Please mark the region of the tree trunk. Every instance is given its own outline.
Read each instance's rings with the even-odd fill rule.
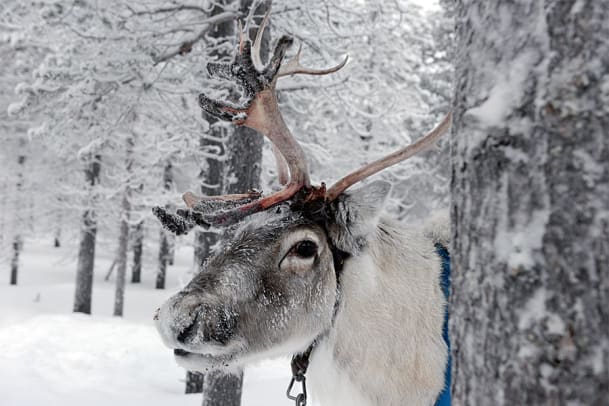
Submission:
[[[168,233],[161,227],[160,233],[159,254],[159,267],[156,279],[156,289],[165,289],[165,283],[167,267],[170,257],[170,242]],[[170,190],[173,182],[172,169],[172,164],[168,161],[165,166],[163,177],[164,186],[166,190]]]
[[[203,393],[204,376],[203,374],[196,372],[187,371],[185,392],[186,394],[199,393]]]
[[[17,233],[14,238],[12,246],[13,252],[11,262],[10,285],[17,285],[18,279],[19,256],[23,245],[22,241],[21,236]]]
[[[609,86],[609,3],[595,0],[579,0],[490,2],[461,0],[458,6],[458,52],[452,146],[453,276],[450,329],[453,346],[453,398],[456,405],[609,405],[609,136]]]
[[[175,261],[176,241],[173,235],[169,241],[169,254],[168,265],[173,266]]]
[[[165,289],[165,285],[167,266],[169,261],[169,257],[170,253],[168,236],[165,230],[161,228],[160,233],[159,256],[159,267],[156,278],[156,289]]]
[[[56,249],[57,248],[61,247],[61,237],[62,231],[63,215],[63,211],[59,208],[58,207],[58,212],[56,218],[56,223],[54,233],[54,241],[53,245]]]
[[[124,187],[121,205],[119,240],[119,244],[117,252],[117,272],[114,307],[114,316],[122,316],[124,308],[124,299],[127,263],[129,236],[129,223],[131,207],[130,199],[131,189],[129,183],[130,175],[126,181]],[[132,157],[133,153],[134,139],[129,136],[126,141],[126,173],[131,175],[133,162]]]
[[[81,231],[81,238],[78,257],[74,306],[72,311],[91,314],[91,305],[94,263],[97,226],[95,216],[95,212],[91,200],[89,206],[85,211],[83,215],[83,221]],[[101,155],[92,156],[85,169],[85,179],[91,189],[99,182],[100,169],[101,165]],[[94,194],[93,189],[90,193]]]
[[[23,199],[22,188],[23,190],[25,163],[26,157],[25,153],[26,139],[20,136],[18,143],[20,153],[17,158],[18,167],[17,170],[17,175],[15,203],[15,211],[13,231],[14,233],[12,246],[13,252],[11,262],[10,285],[17,285],[18,280],[19,260],[20,253],[23,247],[23,239],[21,232],[25,225],[22,211]]]
[[[127,185],[123,197],[121,207],[121,215],[119,237],[119,245],[117,255],[117,268],[116,283],[114,307],[114,316],[121,316],[123,315],[126,272],[127,260],[127,252],[129,236],[129,219],[130,215],[129,188]]]
[[[218,371],[214,371],[205,375],[204,386],[203,406],[239,406],[241,402],[242,387],[243,371],[236,375],[225,375]]]
[[[228,151],[230,156],[228,172],[230,178],[236,179],[236,182],[226,184],[224,191],[225,194],[240,193],[255,188],[260,188],[260,183],[263,137],[254,130],[244,127],[237,127],[230,138]],[[215,372],[205,375],[204,384],[204,395],[203,406],[240,406],[241,400],[243,377],[242,371],[237,374],[225,375],[220,372]]]
[[[143,250],[144,228],[144,221],[142,220],[135,225],[132,231],[133,239],[133,261],[131,277],[131,283],[141,283],[142,258]]]
[[[208,158],[205,162],[205,167],[201,169],[199,176],[201,183],[201,192],[203,196],[222,195],[225,170],[223,162],[219,159]],[[203,113],[210,126],[210,137],[200,137],[200,149],[212,148],[218,151],[220,156],[224,155],[226,147],[222,142],[217,140],[226,139],[228,131],[233,130],[222,123],[218,123],[217,119]],[[209,255],[211,248],[218,240],[219,236],[215,230],[204,230],[198,229],[195,234],[194,259],[195,273]],[[188,371],[186,375],[186,382],[185,393],[202,393],[204,389],[204,376],[197,372]],[[235,22],[226,22],[218,25],[209,35],[215,40],[231,38],[234,33],[233,26]],[[211,17],[224,11],[224,5],[229,4],[234,0],[221,0],[212,8]],[[226,57],[226,54],[216,53],[217,58]],[[205,393],[204,399],[208,398]]]

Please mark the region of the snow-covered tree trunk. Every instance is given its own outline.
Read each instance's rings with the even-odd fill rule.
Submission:
[[[156,278],[156,289],[164,289],[165,285],[166,273],[170,255],[170,245],[168,232],[161,227],[160,231],[159,254],[158,258],[159,262],[159,266]],[[163,182],[165,190],[170,190],[172,186],[173,182],[172,165],[170,161],[167,161],[165,165],[163,176]]]
[[[22,230],[24,227],[22,208],[22,192],[24,180],[25,160],[26,160],[25,149],[26,142],[25,138],[20,137],[18,142],[19,148],[19,153],[17,157],[17,177],[16,188],[14,222],[13,233],[11,266],[10,279],[10,285],[17,285],[18,280],[19,258],[23,245],[23,241]]]
[[[119,244],[117,252],[117,273],[113,316],[122,316],[124,308],[124,298],[126,275],[127,262],[129,238],[129,230],[130,226],[129,222],[131,209],[130,197],[131,193],[131,188],[129,184],[132,170],[133,160],[133,153],[134,139],[129,136],[126,141],[126,173],[127,175],[123,190],[123,194],[121,202],[119,237]]]
[[[123,194],[121,206],[121,215],[119,233],[119,245],[117,255],[117,271],[114,307],[114,316],[123,316],[125,284],[127,261],[127,252],[129,237],[129,221],[130,213],[129,188],[127,185]]]
[[[202,406],[239,406],[241,403],[242,387],[242,381],[243,373],[234,375],[226,375],[219,371],[215,371],[205,375],[204,381],[203,400]]]
[[[136,224],[133,228],[132,233],[133,260],[131,278],[131,283],[141,283],[142,258],[143,252],[144,228],[144,221],[142,220]]]
[[[87,207],[83,214],[83,220],[81,228],[81,238],[78,256],[75,295],[73,311],[91,314],[91,304],[95,251],[97,227],[95,216],[95,212],[93,207]],[[99,181],[101,165],[101,155],[91,155],[85,167],[85,181],[92,190]]]
[[[451,339],[453,346],[453,396],[456,405],[609,405],[609,136],[609,3],[595,0],[579,0],[490,2],[481,0],[459,1],[457,14],[458,48],[452,150],[453,281],[451,303]]]
[[[170,251],[169,260],[169,265],[173,266],[175,262],[176,248],[176,242],[175,238],[173,238],[169,241],[170,243],[170,248],[169,246]]]
[[[16,233],[13,240],[12,245],[11,269],[10,278],[10,285],[17,285],[18,279],[19,257],[23,246],[23,242],[22,237],[20,233]]]

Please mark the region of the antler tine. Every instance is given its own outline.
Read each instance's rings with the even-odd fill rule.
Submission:
[[[243,24],[241,20],[239,18],[238,23],[239,38],[238,53],[242,54],[244,50],[245,42],[245,36],[243,28]]]
[[[246,193],[214,196],[198,196],[191,192],[187,192],[182,195],[182,198],[188,208],[195,208],[199,204],[203,202],[249,202],[253,200],[257,199],[261,197],[261,193],[255,190],[252,190]]]
[[[281,185],[285,185],[290,181],[289,174],[289,169],[287,163],[285,159],[277,147],[272,143],[272,151],[275,157],[277,169],[277,174],[278,180]]]
[[[438,125],[422,138],[402,149],[362,167],[339,180],[328,190],[326,197],[327,201],[333,201],[348,188],[354,184],[386,168],[409,158],[433,145],[450,128],[451,122],[451,115],[450,111]]]
[[[266,28],[267,27],[271,12],[271,4],[269,4],[268,9],[265,14],[263,19],[256,33],[255,39],[251,51],[251,55],[253,63],[257,70],[262,71],[264,68],[264,64],[261,57],[261,44],[263,35]]]
[[[344,60],[335,66],[333,67],[322,69],[316,69],[304,67],[300,63],[301,45],[299,48],[295,56],[291,60],[281,66],[276,78],[295,74],[324,75],[333,73],[341,69],[345,66],[349,59],[349,55],[346,55]]]
[[[198,224],[229,225],[252,213],[263,210],[290,199],[300,192],[303,201],[317,200],[322,201],[325,196],[325,184],[318,187],[311,186],[305,153],[288,128],[280,112],[275,87],[277,77],[298,73],[320,75],[335,72],[345,65],[348,58],[335,67],[317,70],[302,67],[299,62],[300,51],[293,60],[287,63],[287,67],[282,70],[281,66],[286,50],[294,43],[290,36],[282,36],[277,42],[267,63],[263,65],[260,54],[263,33],[268,24],[271,12],[269,7],[260,25],[253,43],[248,42],[241,31],[239,52],[231,64],[208,64],[208,71],[212,75],[235,81],[243,89],[245,102],[238,105],[225,101],[213,100],[203,94],[199,94],[199,103],[203,110],[218,118],[251,128],[266,136],[273,145],[278,167],[279,182],[284,185],[283,189],[266,197],[257,199],[251,196],[222,199],[225,204],[224,209],[218,209],[218,202],[188,194],[183,197],[188,206],[192,208],[193,220]]]

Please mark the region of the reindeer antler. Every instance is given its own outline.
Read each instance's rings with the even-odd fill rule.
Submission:
[[[422,138],[411,144],[393,153],[364,166],[340,179],[328,190],[326,198],[329,201],[333,201],[348,188],[354,184],[377,173],[386,168],[405,160],[434,145],[437,140],[450,128],[451,120],[451,114],[450,111],[438,125]]]
[[[276,81],[279,77],[294,74],[324,75],[337,71],[346,64],[347,59],[334,67],[319,70],[304,67],[299,64],[299,54],[282,68],[281,63],[287,50],[293,44],[293,38],[284,35],[278,40],[268,63],[264,64],[260,55],[261,39],[271,14],[269,8],[257,32],[253,45],[245,39],[241,31],[237,56],[231,64],[209,63],[207,68],[210,75],[234,81],[243,89],[244,102],[240,105],[211,99],[204,94],[199,95],[199,104],[204,111],[217,118],[252,128],[266,136],[273,144],[278,165],[280,183],[286,184],[283,189],[269,196],[253,201],[249,195],[245,204],[226,210],[211,212],[207,211],[207,199],[198,197],[189,192],[183,196],[188,207],[198,212],[205,211],[204,219],[211,224],[225,224],[232,223],[254,212],[261,211],[291,198],[302,189],[308,191],[302,195],[308,200],[325,196],[325,186],[317,187],[311,186],[306,158],[300,145],[296,140],[285,123],[279,109],[275,88]],[[232,197],[224,199],[233,203],[243,201],[238,197]]]
[[[196,224],[204,226],[232,224],[253,213],[267,209],[275,205],[293,198],[298,194],[298,200],[303,202],[316,201],[333,201],[347,188],[387,167],[406,159],[433,144],[450,127],[450,113],[434,130],[417,142],[359,169],[335,183],[327,193],[323,183],[319,186],[312,186],[304,153],[301,147],[289,130],[280,112],[275,89],[277,79],[284,76],[296,74],[325,75],[338,71],[348,62],[348,56],[336,66],[325,69],[314,69],[303,67],[300,63],[300,48],[292,60],[282,65],[285,54],[294,41],[290,36],[283,36],[277,41],[269,61],[264,65],[260,54],[261,40],[270,16],[270,7],[257,32],[253,45],[245,36],[240,25],[238,51],[232,64],[208,63],[207,68],[210,75],[234,81],[242,88],[245,101],[240,105],[212,99],[203,94],[199,94],[199,105],[207,113],[220,119],[253,128],[267,137],[272,143],[277,162],[279,179],[284,188],[277,192],[265,197],[254,191],[245,194],[210,197],[198,197],[188,191],[183,198],[190,211],[181,210],[175,215],[168,214],[162,208],[155,208],[154,212],[166,227],[177,233],[186,233]]]

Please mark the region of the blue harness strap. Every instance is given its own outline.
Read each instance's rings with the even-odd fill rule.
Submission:
[[[452,364],[450,352],[450,343],[448,327],[449,314],[447,305],[445,311],[443,329],[443,337],[448,349],[448,358],[445,373],[445,383],[443,391],[440,394],[434,406],[451,406],[451,396],[450,392],[451,384],[451,366]],[[441,258],[442,262],[442,266],[440,283],[447,302],[450,294],[450,255],[446,247],[441,244],[437,243],[435,245],[436,251]]]

